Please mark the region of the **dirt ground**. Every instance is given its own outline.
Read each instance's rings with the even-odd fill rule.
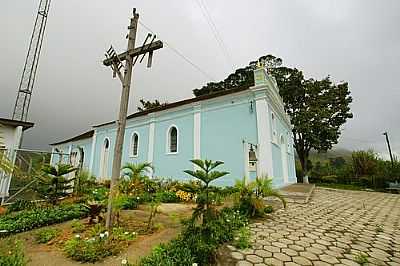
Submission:
[[[192,212],[193,205],[185,204],[169,204],[162,204],[159,208],[159,212],[155,219],[155,224],[159,228],[154,232],[147,235],[139,235],[120,255],[106,258],[102,261],[95,263],[94,265],[109,266],[120,266],[123,259],[127,259],[131,263],[135,263],[142,257],[147,255],[151,252],[152,248],[161,243],[167,242],[177,236],[181,229],[180,220],[190,216]],[[40,229],[38,229],[16,235],[16,238],[22,240],[25,246],[25,253],[29,260],[28,265],[33,266],[67,266],[84,265],[84,263],[77,262],[67,258],[62,250],[63,243],[66,239],[61,236],[56,239],[53,243],[45,244],[36,244],[33,236],[35,231]],[[133,226],[142,225],[147,221],[149,214],[148,210],[146,206],[142,206],[137,210],[123,211],[121,217],[129,229]],[[55,225],[49,227],[59,228],[64,232],[70,230],[71,221],[66,223]],[[89,266],[94,264],[88,263]],[[86,222],[86,219],[81,221]]]

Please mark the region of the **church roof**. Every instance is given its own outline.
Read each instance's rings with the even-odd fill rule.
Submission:
[[[50,144],[52,146],[58,145],[66,143],[73,141],[75,141],[89,138],[93,136],[94,134],[94,130],[91,130],[77,136],[73,137],[69,139],[54,143]]]
[[[191,98],[175,102],[166,104],[158,107],[143,111],[140,111],[127,116],[127,120],[128,119],[144,116],[151,113],[154,113],[170,109],[189,104],[219,97],[231,94],[249,89],[249,86],[239,87],[234,89],[226,90],[220,92]],[[54,143],[50,144],[52,146],[63,144],[73,141],[75,141],[92,137],[94,134],[94,130],[91,130],[69,139]],[[102,124],[94,125],[93,128],[114,124],[116,120],[108,122]]]
[[[234,89],[226,90],[219,92],[200,96],[187,99],[167,104],[158,107],[143,111],[140,111],[127,116],[127,119],[129,119],[137,117],[144,116],[151,113],[154,113],[174,108],[188,104],[219,97],[231,94],[249,89],[248,85],[243,87],[239,87]],[[94,128],[109,125],[115,123],[115,120],[113,121],[93,126]]]
[[[1,118],[0,119],[0,126],[1,124],[4,125],[11,126],[15,127],[22,126],[24,131],[25,130],[31,128],[34,126],[34,123],[30,122],[27,122],[16,120]]]

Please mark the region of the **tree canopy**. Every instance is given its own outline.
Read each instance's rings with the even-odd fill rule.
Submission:
[[[234,89],[241,86],[254,86],[254,81],[253,70],[258,64],[262,64],[267,68],[269,73],[276,79],[279,89],[279,91],[284,103],[286,111],[290,117],[293,125],[294,145],[302,166],[303,174],[307,174],[308,170],[307,163],[310,150],[325,151],[331,149],[333,145],[337,143],[341,132],[341,127],[348,119],[353,117],[350,107],[352,100],[347,82],[342,82],[338,84],[331,82],[330,75],[320,80],[311,78],[306,79],[301,71],[295,68],[291,68],[282,66],[283,60],[272,55],[266,55],[261,57],[256,61],[250,62],[248,66],[237,70],[229,76],[223,81],[215,83],[209,83],[200,89],[196,89],[192,92],[197,96],[214,93],[220,91]]]
[[[152,109],[163,106],[167,105],[169,103],[160,103],[157,99],[153,101],[147,101],[143,99],[141,99],[140,102],[142,106],[137,107],[138,111],[144,111]]]

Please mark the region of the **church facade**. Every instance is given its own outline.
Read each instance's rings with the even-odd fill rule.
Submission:
[[[202,96],[173,103],[149,110],[135,113],[127,117],[127,121],[122,158],[122,164],[129,162],[135,163],[148,162],[154,166],[151,176],[170,178],[182,181],[192,179],[182,171],[193,168],[190,158],[218,160],[225,162],[219,169],[231,173],[214,182],[213,185],[232,186],[236,179],[246,178],[250,180],[258,176],[267,176],[273,179],[274,188],[296,182],[295,164],[291,121],[285,111],[275,79],[269,75],[265,68],[254,69],[255,86],[235,89],[210,95]],[[73,138],[52,144],[53,153],[69,154],[68,158],[54,154],[51,160],[52,164],[62,162],[76,165],[81,164],[99,179],[107,179],[111,177],[112,161],[116,136],[116,123],[115,121],[94,126],[91,130]]]

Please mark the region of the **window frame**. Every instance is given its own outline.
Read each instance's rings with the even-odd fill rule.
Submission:
[[[135,131],[131,134],[130,151],[130,157],[137,158],[139,155],[139,148],[140,138],[140,134],[136,131]],[[136,153],[136,155],[134,151],[135,151],[134,147],[135,143],[135,138],[134,140],[135,134],[137,137]]]
[[[178,154],[179,152],[179,128],[174,124],[173,124],[169,126],[166,132],[166,154]],[[176,130],[176,151],[171,151],[171,131],[174,127]]]
[[[277,119],[276,115],[272,110],[271,115],[271,124],[272,138],[272,142],[278,144],[279,144],[278,133],[276,129],[276,119]]]

